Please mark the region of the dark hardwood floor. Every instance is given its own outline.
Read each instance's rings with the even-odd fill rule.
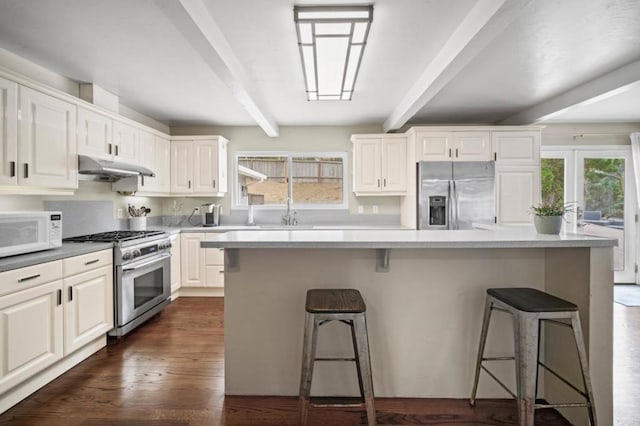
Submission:
[[[179,298],[161,314],[126,337],[97,353],[0,416],[0,425],[120,425],[135,426],[182,425],[296,425],[296,397],[224,397],[224,363],[223,300],[216,298]],[[479,400],[475,409],[469,407],[467,400],[436,399],[392,399],[378,398],[377,402],[377,420],[380,425],[517,425],[515,403],[510,400]],[[638,424],[640,401],[640,375],[631,364],[637,364],[640,351],[640,308],[626,308],[616,304],[616,322],[624,321],[624,333],[616,333],[616,349],[623,345],[634,348],[624,355],[625,362],[616,366],[616,401],[616,418],[629,423],[615,422],[621,425]],[[311,409],[310,420],[311,425],[353,425],[366,423],[365,413],[352,409]],[[537,412],[537,425],[567,425],[554,411]]]

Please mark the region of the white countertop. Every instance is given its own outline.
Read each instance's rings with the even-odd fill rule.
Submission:
[[[531,248],[578,247],[612,247],[617,245],[617,240],[574,234],[549,235],[537,234],[533,228],[522,228],[491,230],[427,231],[407,230],[325,230],[316,228],[311,230],[256,230],[232,231],[221,234],[214,240],[201,242],[203,248],[375,248]]]

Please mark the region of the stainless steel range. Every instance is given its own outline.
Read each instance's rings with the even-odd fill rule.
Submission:
[[[115,243],[114,252],[114,276],[115,328],[110,331],[108,335],[121,337],[153,316],[170,303],[170,256],[171,242],[168,234],[161,231],[115,231],[63,239],[67,242],[111,242]]]

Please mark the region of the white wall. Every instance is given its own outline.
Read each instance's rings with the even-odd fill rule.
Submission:
[[[549,124],[544,127],[542,131],[542,145],[630,145],[630,133],[636,132],[640,132],[640,123],[575,123],[571,124]]]

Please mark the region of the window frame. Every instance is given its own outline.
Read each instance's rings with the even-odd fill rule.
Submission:
[[[232,208],[242,210],[248,209],[248,205],[239,204],[239,196],[238,163],[239,157],[250,156],[281,157],[287,157],[288,164],[291,166],[292,159],[298,157],[308,158],[309,157],[329,157],[342,159],[342,203],[296,203],[293,197],[293,179],[289,179],[288,184],[288,194],[292,196],[292,208],[299,210],[348,210],[349,199],[349,195],[348,191],[349,185],[348,179],[349,175],[347,167],[349,156],[349,152],[337,151],[320,152],[318,151],[309,152],[299,151],[233,151],[232,174]],[[281,204],[253,205],[254,210],[279,210],[286,209],[286,203]]]

